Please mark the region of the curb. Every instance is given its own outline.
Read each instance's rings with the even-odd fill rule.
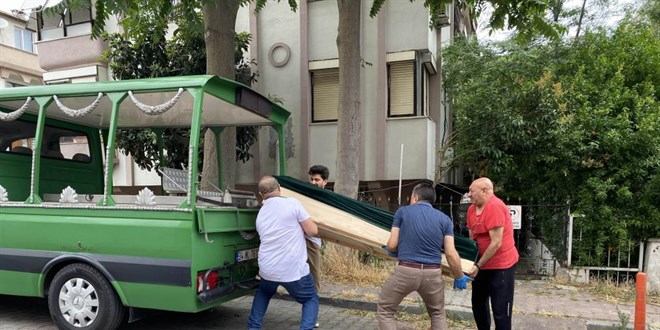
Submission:
[[[376,312],[378,302],[323,296],[319,296],[319,304],[340,308],[360,310],[372,312]],[[445,305],[445,310],[447,317],[454,320],[467,321],[472,321],[473,317],[471,308],[463,306],[449,305]],[[613,321],[603,320],[586,320],[586,330],[617,330],[621,329],[621,324]],[[400,312],[405,312],[413,314],[421,314],[426,312],[422,304],[418,305],[400,304],[398,310]],[[290,301],[296,301],[291,296],[286,293],[277,292],[272,298]],[[625,329],[633,329],[633,325],[629,324]]]
[[[622,329],[622,324],[611,321],[604,321],[588,320],[587,323],[587,330],[611,330]],[[633,325],[629,323],[625,329],[633,329]]]

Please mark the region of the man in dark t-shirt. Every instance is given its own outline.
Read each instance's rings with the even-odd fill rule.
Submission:
[[[426,305],[431,321],[431,329],[448,329],[444,307],[444,282],[441,270],[442,247],[444,248],[445,256],[455,278],[463,278],[460,258],[454,244],[453,225],[450,219],[442,212],[433,208],[431,204],[435,199],[435,191],[430,184],[423,183],[415,186],[411,196],[411,205],[402,207],[395,213],[390,237],[387,243],[387,248],[392,252],[398,252],[398,264],[382,287],[379,297],[377,313],[380,329],[396,329],[395,316],[398,306],[404,297],[414,291],[418,292]]]

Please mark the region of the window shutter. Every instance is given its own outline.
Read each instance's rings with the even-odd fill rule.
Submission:
[[[339,84],[338,69],[333,69],[316,70],[312,72],[313,82],[313,103],[312,107],[313,117],[313,122],[326,121],[332,121],[337,120],[338,112],[338,102]]]
[[[394,62],[389,64],[389,116],[407,116],[415,114],[414,104],[414,61],[406,61],[404,62]]]

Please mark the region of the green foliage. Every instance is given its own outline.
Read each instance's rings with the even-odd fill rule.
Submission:
[[[259,12],[264,8],[268,1],[266,0],[256,0],[255,12]],[[295,0],[288,0],[288,3],[291,9],[291,10],[295,12],[297,9],[297,1]],[[280,2],[282,0],[277,0],[277,2]]]
[[[443,73],[447,89],[454,103],[456,164],[464,164],[473,175],[491,177],[503,190],[499,194],[527,200],[553,199],[562,203],[569,201],[572,213],[585,215],[579,223],[583,231],[581,246],[575,247],[579,258],[597,264],[604,262],[607,250],[616,250],[630,239],[636,241],[660,236],[660,204],[658,171],[660,167],[660,41],[656,27],[648,23],[626,20],[613,31],[600,30],[588,32],[578,41],[523,45],[512,43],[496,45],[480,45],[473,41],[458,40],[443,53]],[[545,219],[538,224],[541,229],[556,226],[556,220]]]
[[[466,7],[477,17],[482,13],[485,3],[489,3],[494,8],[488,21],[489,27],[493,30],[506,28],[516,30],[517,36],[523,40],[529,40],[533,37],[539,35],[553,39],[558,39],[560,35],[564,30],[560,25],[546,19],[546,11],[552,2],[551,0],[537,0],[533,1],[523,0],[465,0],[454,2],[457,6]],[[430,15],[430,24],[433,28],[437,17],[445,13],[447,4],[451,4],[452,0],[424,0],[424,5],[429,9]],[[370,9],[370,17],[376,17],[387,0],[374,0]]]
[[[170,40],[166,40],[167,24],[161,24],[164,7],[157,10],[128,10],[134,16],[126,17],[122,24],[129,29],[125,34],[116,33],[112,34],[104,33],[103,37],[109,41],[109,49],[104,55],[109,61],[115,79],[132,79],[154,77],[205,74],[206,70],[206,57],[202,18],[198,9],[199,2],[184,1],[169,9],[178,27]],[[150,130],[132,129],[134,130],[119,130],[117,136],[117,146],[127,154],[131,154],[136,162],[141,168],[152,169],[159,161],[156,133]],[[163,132],[164,147],[167,152],[164,158],[164,165],[177,167],[187,161],[189,131],[181,129],[168,129]],[[251,34],[243,32],[236,34],[235,44],[236,80],[248,85],[256,80],[257,74],[252,72],[251,66],[257,64],[252,60],[247,60],[243,56],[251,40]],[[237,159],[246,162],[253,156],[249,151],[251,146],[257,141],[258,131],[256,127],[238,127],[237,132]],[[145,2],[135,8],[150,8],[154,5],[161,5],[161,2]]]

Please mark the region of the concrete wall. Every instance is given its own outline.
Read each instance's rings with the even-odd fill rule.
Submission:
[[[43,71],[39,68],[37,54],[29,52],[16,48],[15,41],[15,28],[25,29],[26,22],[0,10],[0,17],[6,21],[8,25],[0,30],[0,88],[10,87],[14,84],[21,85],[38,85],[42,84],[42,77]],[[36,40],[36,36],[33,32],[33,40]],[[37,46],[33,45],[35,52]]]
[[[160,185],[161,181],[160,176],[155,171],[149,171],[143,170],[135,163],[130,155],[125,155],[118,151],[115,156],[118,162],[115,165],[113,175],[113,180],[114,186],[120,187],[129,186],[135,186],[139,187],[144,186],[149,186]]]
[[[106,63],[100,61],[101,54],[108,48],[108,42],[101,38],[94,40],[91,39],[91,34],[69,37],[37,42],[42,53],[39,57],[39,61],[41,68],[48,71],[52,71],[94,65],[106,65]]]
[[[299,14],[292,11],[287,2],[276,3],[270,2],[257,16],[258,23],[256,27],[256,40],[258,44],[258,53],[256,57],[258,62],[259,80],[257,89],[265,95],[273,95],[282,99],[284,108],[292,112],[290,119],[293,124],[293,143],[297,146],[300,140],[300,132],[298,128],[301,121],[301,115],[299,110],[301,81],[298,63],[301,61],[299,30],[300,21]],[[268,129],[263,129],[259,139],[260,163],[259,174],[263,175],[277,173],[274,164],[274,160],[263,156],[268,155],[269,145],[275,142]],[[278,67],[270,63],[268,54],[272,46],[278,43],[282,43],[288,46],[290,50],[290,56],[287,63]],[[300,162],[289,160],[287,164],[287,173],[300,173]],[[259,178],[255,177],[250,182],[241,180],[240,183],[255,183]],[[238,175],[245,180],[252,176]],[[254,173],[255,169],[247,169],[250,173]],[[239,169],[244,166],[239,163]],[[251,54],[254,59],[255,54]],[[299,150],[295,150],[296,155]]]
[[[387,1],[381,10],[387,12],[387,43],[386,52],[395,52],[403,50],[429,49],[429,36],[430,32],[429,27],[429,16],[428,11],[424,6],[422,1],[416,1],[412,2],[406,1]],[[435,47],[431,50],[435,51]]]
[[[387,130],[388,134],[385,143],[387,151],[386,164],[387,162],[386,174],[388,179],[398,179],[401,155],[401,145],[404,144],[402,179],[432,179],[433,173],[433,165],[435,161],[433,150],[434,150],[435,124],[429,119],[425,117],[415,117],[417,118],[394,119],[387,120]]]
[[[310,61],[329,59],[337,59],[338,53],[336,41],[338,33],[338,9],[336,1],[330,0],[324,1],[315,1],[307,3],[308,9],[308,23],[309,42],[308,55]]]
[[[660,238],[654,238],[647,241],[645,254],[644,261],[644,271],[647,275],[647,292],[655,292],[656,294],[660,294]]]

